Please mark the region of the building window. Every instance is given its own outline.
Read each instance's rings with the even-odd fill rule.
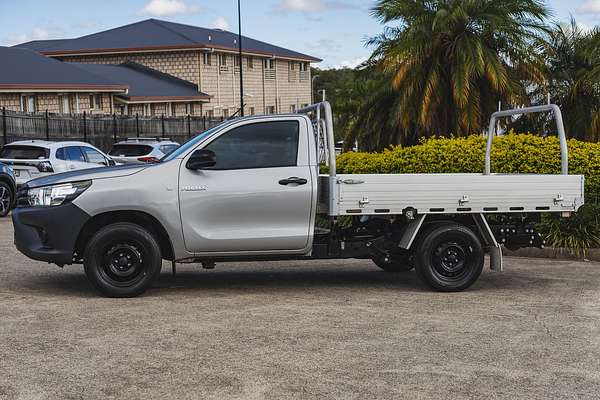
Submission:
[[[310,64],[308,63],[300,63],[300,81],[307,81],[309,80],[310,70]]]
[[[212,64],[212,55],[209,53],[203,53],[203,64],[206,66],[211,66]]]
[[[143,105],[144,109],[143,114],[146,116],[151,116],[152,114],[152,109],[151,104],[145,104]]]
[[[267,70],[274,70],[275,68],[275,60],[273,59],[265,59],[264,62],[264,68]]]
[[[234,71],[235,73],[239,73],[240,71],[240,60],[239,56],[234,56]]]
[[[297,72],[295,68],[295,63],[293,62],[289,62],[288,77],[288,82],[295,82],[298,80],[298,76]]]
[[[255,115],[255,107],[250,107],[250,115],[253,116]]]
[[[267,106],[266,110],[266,114],[275,114],[275,106]]]
[[[60,95],[59,98],[59,112],[62,114],[70,114],[71,112],[71,108],[70,95]]]
[[[254,67],[253,57],[248,57],[247,60],[248,69],[253,69]]]
[[[90,94],[89,96],[90,110],[101,110],[102,108],[102,96],[99,94]]]
[[[229,117],[229,109],[223,109],[223,116],[225,119]]]
[[[219,68],[221,73],[227,72],[229,69],[227,64],[228,62],[227,58],[229,57],[225,54],[220,54],[219,57]]]
[[[213,119],[214,117],[214,111],[212,110],[210,110],[206,112],[206,117],[210,119]]]
[[[275,69],[276,65],[275,60],[271,59],[265,59],[264,62],[264,76],[266,80],[275,80],[276,78],[276,71]]]
[[[170,106],[170,116],[177,116],[177,103],[171,103]]]
[[[295,105],[291,105],[290,108],[290,112],[292,113],[296,113],[296,105],[294,104]]]
[[[32,95],[29,95],[25,96],[21,96],[21,108],[23,112],[28,112],[32,113],[37,111],[37,101],[36,96]]]

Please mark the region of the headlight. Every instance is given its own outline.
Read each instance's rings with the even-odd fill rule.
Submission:
[[[43,187],[34,188],[27,191],[27,201],[29,206],[38,207],[58,206],[71,201],[78,197],[82,193],[91,186],[92,181],[85,181],[81,182],[76,182]]]

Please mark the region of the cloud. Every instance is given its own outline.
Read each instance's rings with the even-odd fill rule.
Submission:
[[[581,4],[577,7],[576,12],[579,14],[600,14],[600,0],[586,0]]]
[[[226,18],[222,16],[220,16],[211,23],[211,27],[215,29],[219,29],[227,31],[231,30],[230,29],[230,25]]]
[[[59,32],[49,28],[43,27],[34,27],[30,32],[26,33],[15,33],[7,35],[3,40],[7,46],[10,46],[27,42],[34,40],[45,40],[51,38],[51,36],[59,36]]]
[[[346,60],[344,60],[332,66],[333,69],[355,68],[362,64],[363,63],[368,60],[368,57],[362,56],[364,57],[357,57],[352,59]]]
[[[179,14],[187,14],[196,13],[199,11],[199,7],[187,3],[183,0],[150,0],[144,7],[137,12],[138,15],[143,16],[157,16],[161,17],[166,16],[171,16]]]
[[[328,53],[337,52],[341,50],[342,46],[337,42],[331,39],[325,38],[313,42],[309,42],[305,43],[305,47],[311,51],[324,53]]]
[[[321,12],[334,10],[353,9],[357,7],[344,1],[334,0],[280,0],[274,7],[273,11],[276,13],[288,13],[292,12],[311,13]]]

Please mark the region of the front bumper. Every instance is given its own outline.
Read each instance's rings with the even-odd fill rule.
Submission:
[[[14,235],[15,245],[20,252],[32,259],[62,265],[73,263],[73,256],[77,239],[84,225],[91,217],[72,202],[58,207],[18,207],[12,211],[12,217],[14,228]]]

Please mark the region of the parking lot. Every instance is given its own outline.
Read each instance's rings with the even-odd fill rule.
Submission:
[[[195,266],[181,266],[175,279],[166,264],[157,287],[142,298],[124,300],[106,299],[96,296],[78,265],[61,269],[26,259],[12,245],[12,224],[9,219],[0,220],[0,399],[38,399],[187,398],[218,399],[339,398],[344,399],[397,398],[599,398],[600,388],[600,263],[591,263],[508,258],[504,274],[485,271],[479,282],[468,292],[452,294],[433,293],[420,288],[414,273],[391,275],[379,271],[369,261],[292,262],[217,265],[216,271],[204,271]]]

